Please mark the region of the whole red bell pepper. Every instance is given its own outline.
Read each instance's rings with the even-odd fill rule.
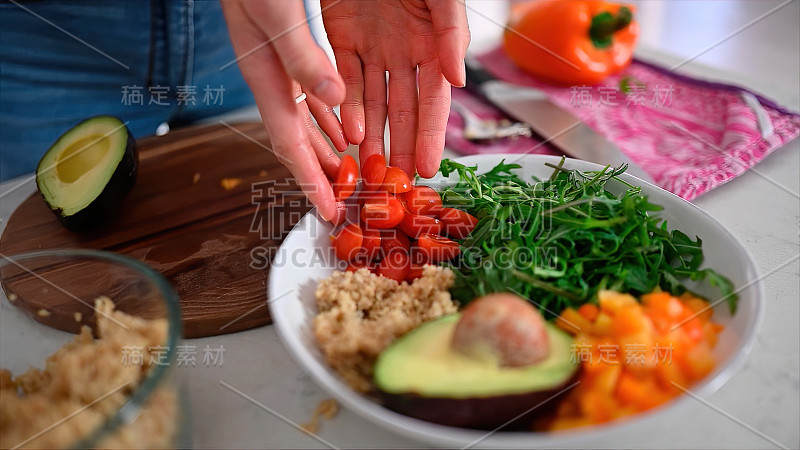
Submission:
[[[630,64],[639,33],[639,27],[633,16],[634,7],[597,0],[536,0],[515,4],[512,8],[509,24],[504,34],[504,48],[510,59],[521,68],[538,79],[555,85],[588,85],[597,84],[609,75],[619,72]]]

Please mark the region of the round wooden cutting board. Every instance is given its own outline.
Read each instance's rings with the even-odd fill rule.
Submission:
[[[184,322],[184,335],[189,338],[216,335],[258,327],[269,323],[266,282],[270,257],[276,251],[285,235],[310,206],[271,151],[262,123],[246,123],[231,127],[219,125],[181,129],[160,137],[149,137],[138,142],[140,163],[139,175],[134,189],[124,200],[119,216],[99,230],[78,235],[63,228],[37,192],[23,202],[11,216],[0,240],[0,253],[9,256],[35,250],[66,248],[102,249],[126,255],[145,262],[166,276],[179,294]],[[70,311],[43,316],[35,312],[49,308],[48,299],[20,294],[13,304],[27,310],[36,321],[75,333],[79,329]],[[58,282],[58,274],[54,272],[51,281]],[[71,287],[80,291],[73,279]],[[93,313],[87,308],[84,317]],[[80,298],[81,292],[71,292]]]

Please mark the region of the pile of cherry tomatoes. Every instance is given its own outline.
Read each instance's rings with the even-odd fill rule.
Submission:
[[[429,186],[413,186],[409,176],[399,168],[387,166],[383,156],[376,154],[367,158],[362,168],[363,189],[357,193],[358,219],[340,225],[331,233],[331,239],[337,258],[348,262],[348,271],[367,267],[371,272],[399,281],[412,281],[421,276],[423,265],[451,260],[460,254],[460,244],[454,240],[464,239],[476,226],[478,219],[464,211],[444,207],[440,195]],[[333,185],[337,201],[343,201],[355,193],[358,176],[358,166],[353,156],[345,155]]]

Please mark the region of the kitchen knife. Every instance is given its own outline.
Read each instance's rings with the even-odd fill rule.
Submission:
[[[474,62],[468,61],[466,65],[467,82],[466,89],[492,104],[513,118],[529,125],[534,132],[569,156],[604,165],[618,166],[622,164],[628,164],[627,173],[654,184],[653,180],[647,173],[634,163],[614,145],[582,122],[550,101],[544,93],[537,89],[513,84],[498,80]]]

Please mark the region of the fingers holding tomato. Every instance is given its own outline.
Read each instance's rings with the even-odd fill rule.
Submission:
[[[383,182],[381,186],[381,189],[393,194],[401,194],[410,191],[412,186],[409,176],[400,168],[390,166],[386,170]]]
[[[365,188],[373,190],[379,188],[383,182],[387,171],[387,166],[384,156],[380,154],[371,154],[365,161],[361,170],[362,178]]]

